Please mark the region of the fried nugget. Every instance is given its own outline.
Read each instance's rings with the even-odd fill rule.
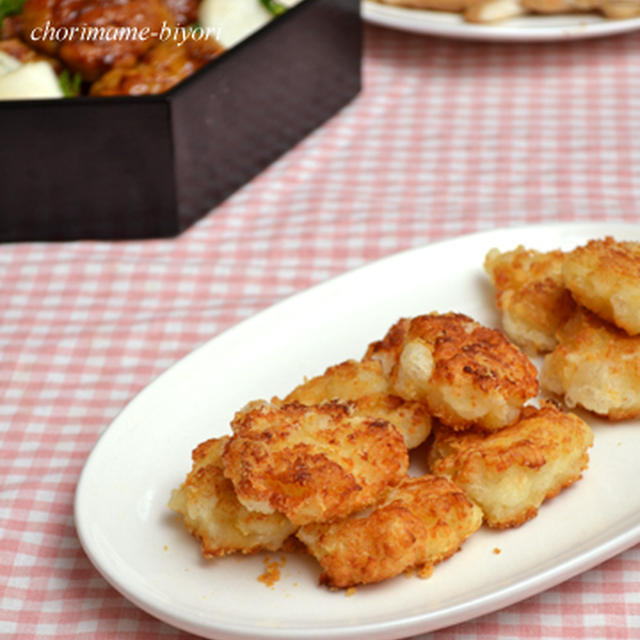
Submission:
[[[479,505],[489,526],[498,528],[515,527],[534,517],[543,501],[553,497],[580,478],[588,463],[587,449],[593,444],[593,435],[589,426],[575,415],[564,413],[551,403],[545,403],[540,409],[530,406],[525,407],[520,421],[498,432],[490,433],[475,431],[457,433],[441,425],[434,427],[434,438],[427,458],[431,472],[446,476],[459,486],[472,501]]]
[[[533,354],[551,351],[557,345],[556,332],[575,310],[576,305],[570,293],[564,284],[562,272],[564,253],[558,250],[545,253],[526,249],[521,245],[514,250],[501,253],[498,249],[492,249],[485,258],[484,267],[496,290],[496,304],[501,313],[503,329],[510,339],[528,352]]]
[[[389,329],[382,340],[371,343],[368,347],[365,355],[362,361],[375,361],[381,364],[384,375],[389,378],[396,367],[406,340],[411,323],[411,318],[401,318]]]
[[[315,521],[326,521],[342,517],[373,504],[384,489],[401,481],[408,467],[408,452],[402,435],[388,422],[355,415],[353,406],[334,402],[321,405],[307,406],[296,403],[280,406],[261,401],[252,403],[236,414],[232,422],[233,435],[222,456],[225,476],[233,482],[239,501],[251,510],[266,513],[282,512],[295,524],[300,525]]]
[[[184,483],[172,492],[169,507],[181,515],[187,528],[194,537],[200,540],[203,554],[207,557],[216,557],[235,552],[249,553],[261,550],[275,551],[282,548],[288,537],[296,531],[297,527],[281,514],[265,514],[248,511],[237,499],[232,483],[224,477],[221,456],[230,437],[223,437],[202,442],[192,453],[193,466]]]
[[[616,242],[611,236],[601,240],[592,240],[584,246],[576,248],[564,257],[563,266],[563,274],[566,285],[578,302],[604,319],[623,329],[630,335],[640,334],[640,242]]]
[[[383,373],[381,365],[376,361],[360,362],[353,360],[348,360],[337,365],[329,367],[323,374],[305,381],[285,397],[284,403],[298,402],[307,405],[320,404],[325,401],[332,400],[348,401],[368,395],[385,393],[389,393],[389,384]]]
[[[554,351],[546,356],[541,371],[541,383],[543,388],[562,397],[569,408],[580,406],[595,413],[615,420],[631,418],[640,415],[640,336],[630,336],[624,331],[599,318],[587,310],[581,309],[569,320],[558,334],[560,344]]]
[[[298,402],[307,405],[320,404],[327,401],[336,400],[340,402],[351,401],[355,408],[356,415],[386,420],[400,431],[408,448],[415,448],[425,441],[431,430],[431,419],[427,409],[422,403],[404,400],[398,396],[390,394],[388,379],[383,374],[381,363],[373,360],[363,362],[349,360],[328,368],[322,375],[314,377],[297,387],[284,399],[284,403]]]
[[[463,429],[476,425],[488,430],[500,429],[516,421],[525,402],[538,393],[537,371],[526,355],[519,351],[500,331],[484,327],[467,316],[457,313],[436,314],[432,313],[396,323],[384,340],[370,346],[364,359],[383,357],[385,367],[395,357],[395,363],[389,373],[392,391],[404,399],[424,402],[433,416],[455,429]]]
[[[383,502],[367,513],[360,513],[330,524],[309,524],[300,528],[297,535],[324,569],[319,581],[335,589],[377,582],[396,575],[408,569],[418,569],[423,577],[430,575],[433,565],[447,558],[459,549],[464,540],[477,530],[482,522],[482,512],[456,486],[445,478],[428,475],[416,478],[406,477],[402,483],[388,492]]]

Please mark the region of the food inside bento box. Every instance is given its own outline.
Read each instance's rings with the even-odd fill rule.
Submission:
[[[100,96],[157,94],[165,92],[287,10],[297,0],[131,0],[0,0],[0,99],[57,98],[85,95]]]

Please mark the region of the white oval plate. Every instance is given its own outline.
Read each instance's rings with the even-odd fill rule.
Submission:
[[[624,33],[640,29],[640,17],[622,20],[610,20],[595,14],[531,15],[506,20],[498,24],[485,25],[470,23],[464,20],[460,14],[440,11],[431,11],[385,5],[371,0],[363,0],[361,8],[363,18],[369,22],[391,28],[422,34],[472,40],[516,42],[553,41],[582,39]]]
[[[484,323],[498,326],[492,291],[482,270],[484,255],[494,245],[506,251],[521,243],[537,249],[568,248],[608,233],[618,238],[640,240],[640,225],[560,224],[508,229],[466,236],[401,253],[335,278],[276,305],[216,337],[177,363],[139,394],[112,423],[89,456],[77,488],[75,504],[76,525],[83,548],[102,575],[127,598],[151,614],[172,625],[209,638],[384,639],[403,637],[447,626],[502,607],[543,590],[593,566],[640,541],[640,493],[628,490],[637,483],[637,462],[640,451],[639,422],[605,425],[591,419],[596,441],[584,479],[541,508],[538,517],[518,529],[499,532],[483,529],[469,539],[458,554],[438,566],[429,580],[401,577],[359,589],[352,597],[317,586],[319,568],[309,556],[290,554],[279,581],[270,588],[256,579],[264,570],[265,555],[204,561],[197,545],[166,506],[172,488],[179,486],[190,466],[190,452],[197,443],[228,432],[233,412],[252,399],[283,395],[306,376],[319,373],[328,365],[363,354],[368,343],[382,336],[396,318],[437,310],[465,312]]]

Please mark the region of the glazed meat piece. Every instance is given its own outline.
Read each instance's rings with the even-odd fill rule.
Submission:
[[[198,10],[201,0],[164,0],[173,15],[177,25],[188,25],[197,22],[198,18]]]
[[[12,39],[0,40],[0,51],[9,55],[23,63],[33,61],[38,57],[37,53],[26,45],[20,40],[16,38],[10,38]]]
[[[0,40],[20,37],[22,34],[22,16],[20,15],[11,16],[7,16],[0,22],[2,22],[0,30]]]
[[[403,438],[389,422],[356,416],[349,405],[333,403],[308,407],[297,403],[280,406],[261,401],[251,403],[235,415],[231,425],[234,433],[222,456],[225,476],[233,482],[239,501],[249,510],[270,513],[281,512],[297,525],[343,517],[375,503],[384,489],[401,481],[408,469],[409,457]]]
[[[459,433],[438,424],[434,431],[435,435],[429,454],[429,465],[432,473],[446,476],[462,489],[470,499],[480,506],[489,526],[499,528],[519,526],[535,516],[543,501],[552,497],[579,479],[588,462],[587,450],[593,443],[593,434],[587,424],[575,415],[562,412],[550,402],[539,409],[531,406],[525,408],[520,421],[498,432],[488,433],[473,430]]]
[[[200,540],[203,554],[207,557],[216,557],[235,552],[249,553],[261,550],[275,551],[282,548],[288,537],[297,529],[286,517],[280,514],[266,514],[251,512],[241,505],[237,499],[231,482],[224,477],[221,456],[230,437],[209,439],[197,446],[192,453],[193,466],[182,486],[172,492],[169,507],[181,515],[187,528],[194,537]]]
[[[222,52],[221,48],[214,40],[206,39],[200,41],[186,40],[181,46],[175,41],[162,42],[144,56],[141,62],[131,67],[117,67],[108,72],[92,85],[90,93],[96,96],[131,95],[155,94],[164,92],[190,75]]]
[[[349,360],[328,368],[323,374],[306,381],[297,387],[285,398],[284,403],[298,402],[305,405],[312,405],[334,400],[341,402],[351,402],[354,406],[357,414],[368,417],[387,420],[403,435],[408,448],[415,448],[425,441],[429,434],[431,426],[431,418],[425,406],[419,402],[407,401],[390,393],[388,380],[383,373],[381,364],[373,360],[362,362]]]
[[[27,0],[23,9],[23,36],[26,41],[32,41],[34,46],[47,53],[58,57],[72,71],[81,73],[85,80],[94,81],[111,68],[133,65],[158,42],[152,37],[144,37],[140,31],[147,29],[149,34],[160,33],[164,25],[170,29],[176,25],[172,14],[162,0]],[[82,29],[87,27],[102,28],[111,33],[110,37],[89,37]],[[57,39],[47,36],[45,29],[48,24],[52,30],[63,28],[68,37]],[[115,37],[113,29],[126,28],[128,37]],[[36,41],[30,36],[36,32],[39,37]]]
[[[425,402],[431,414],[454,429],[464,429],[474,425],[489,430],[500,429],[516,421],[525,402],[538,393],[537,371],[531,361],[499,331],[482,326],[467,316],[457,313],[433,313],[409,319],[402,319],[392,327],[382,341],[371,344],[365,358],[379,361],[388,369],[393,392],[406,400]]]
[[[406,477],[399,485],[388,492],[381,503],[368,513],[360,513],[329,524],[310,524],[303,527],[296,534],[324,569],[319,582],[333,588],[341,588],[377,582],[389,578],[409,569],[417,569],[422,577],[429,577],[434,565],[455,553],[464,541],[482,525],[482,511],[469,500],[459,488],[445,478],[426,475],[421,477]]]
[[[9,55],[23,63],[39,61],[45,61],[49,63],[57,73],[63,69],[61,65],[57,60],[39,53],[25,44],[20,40],[16,38],[10,38],[12,39],[0,40],[0,51]]]

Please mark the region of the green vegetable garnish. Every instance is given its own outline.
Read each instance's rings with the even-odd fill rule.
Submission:
[[[281,15],[286,12],[288,8],[283,4],[277,0],[261,0],[262,5],[269,11],[272,15],[277,16]]]
[[[24,4],[26,0],[0,0],[0,28],[1,30],[4,18],[10,16],[19,14],[22,10]]]
[[[74,97],[79,95],[80,93],[82,82],[82,78],[81,74],[77,72],[73,74],[67,69],[64,69],[58,78],[60,86],[65,97]]]

